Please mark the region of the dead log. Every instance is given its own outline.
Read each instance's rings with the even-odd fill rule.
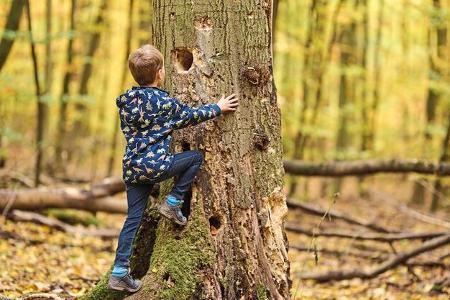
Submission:
[[[339,257],[350,256],[369,260],[373,260],[378,261],[386,259],[389,255],[388,254],[374,251],[356,251],[349,249],[344,251],[332,249],[322,248],[313,248],[305,246],[295,245],[289,245],[289,249],[292,249],[301,252],[309,252],[313,253],[316,252],[334,256]]]
[[[82,227],[78,227],[70,225],[55,219],[49,218],[39,214],[31,212],[27,212],[18,210],[13,210],[12,212],[8,213],[7,218],[13,220],[17,222],[30,222],[54,228],[60,231],[76,235],[91,236],[99,237],[104,238],[115,238],[119,236],[119,231],[115,229],[91,229]]]
[[[415,173],[442,176],[450,176],[450,163],[435,163],[417,160],[368,160],[346,161],[338,161],[319,163],[295,160],[284,160],[284,168],[285,172],[291,175],[312,176],[333,177],[356,176],[362,176],[373,175],[379,173],[407,173],[411,172]]]
[[[121,178],[106,178],[99,183],[93,185],[87,189],[74,188],[70,187],[56,188],[47,188],[25,189],[16,190],[8,189],[0,189],[0,210],[9,209],[17,209],[30,211],[51,208],[68,208],[84,210],[92,212],[101,211],[113,213],[126,213],[127,209],[126,202],[106,197],[125,191],[125,186]]]
[[[389,233],[385,234],[379,233],[363,233],[357,232],[353,233],[349,232],[327,231],[319,232],[315,232],[312,230],[306,229],[288,222],[286,226],[286,230],[291,232],[303,234],[312,237],[327,237],[344,238],[356,240],[368,240],[382,242],[388,242],[388,243],[401,240],[421,240],[430,239],[442,236],[449,234],[449,231],[435,232],[413,233]]]
[[[338,220],[341,220],[349,224],[356,225],[370,229],[377,232],[388,233],[393,233],[398,231],[391,230],[384,227],[375,223],[362,220],[349,216],[337,211],[328,211],[306,204],[297,201],[289,200],[287,202],[288,208],[293,209],[297,209],[301,210],[306,213],[312,215],[320,216],[321,217],[325,215]]]
[[[376,189],[368,188],[369,198],[374,199],[384,203],[385,204],[395,207],[399,211],[415,219],[425,223],[431,224],[450,229],[450,222],[438,218],[434,216],[417,211],[400,202],[391,195],[387,194],[387,193],[375,190]]]
[[[389,259],[390,255],[384,253],[373,251],[361,251],[347,250],[343,251],[339,250],[323,248],[312,249],[308,247],[296,245],[290,245],[289,248],[300,252],[309,252],[313,253],[316,252],[328,255],[339,257],[351,256],[354,257],[367,260],[378,261],[376,262],[383,261]],[[436,267],[446,269],[450,267],[449,265],[443,262],[442,255],[438,259],[421,261],[416,261],[406,262],[402,264],[409,267]]]
[[[403,253],[399,253],[389,260],[370,270],[353,269],[351,270],[333,271],[322,273],[303,273],[297,274],[300,279],[310,279],[322,283],[332,281],[344,280],[356,278],[365,279],[372,279],[387,271],[395,268],[405,263],[412,258],[422,254],[436,249],[450,243],[450,234],[446,234],[446,235],[435,238],[424,243],[420,246]]]

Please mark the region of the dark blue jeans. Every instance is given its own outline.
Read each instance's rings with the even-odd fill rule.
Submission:
[[[132,245],[134,238],[143,216],[153,184],[127,184],[126,188],[128,207],[128,214],[119,237],[114,266],[129,267],[129,259],[131,255]],[[176,177],[172,190],[170,194],[180,200],[184,199],[185,193],[188,192],[198,170],[202,164],[203,160],[203,155],[198,151],[193,150],[174,154],[174,158],[171,167],[164,172],[161,177],[154,181],[153,183],[161,182],[172,177]]]

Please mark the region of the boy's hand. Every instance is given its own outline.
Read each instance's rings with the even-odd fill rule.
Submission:
[[[220,108],[222,112],[223,113],[236,111],[238,105],[238,99],[235,94],[233,94],[231,95],[226,97],[225,98],[223,94],[221,98],[217,103],[217,104]]]

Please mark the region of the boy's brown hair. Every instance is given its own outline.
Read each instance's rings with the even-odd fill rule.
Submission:
[[[155,81],[158,70],[162,68],[164,59],[160,51],[150,44],[146,44],[136,50],[130,54],[128,61],[129,68],[135,81],[140,85],[145,85],[153,83]]]

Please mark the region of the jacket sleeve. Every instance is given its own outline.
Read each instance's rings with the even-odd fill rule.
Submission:
[[[171,98],[173,109],[173,113],[171,121],[174,129],[179,129],[198,124],[205,121],[212,119],[221,115],[221,109],[216,103],[212,103],[208,104],[198,107],[191,107],[181,102],[175,98]]]

